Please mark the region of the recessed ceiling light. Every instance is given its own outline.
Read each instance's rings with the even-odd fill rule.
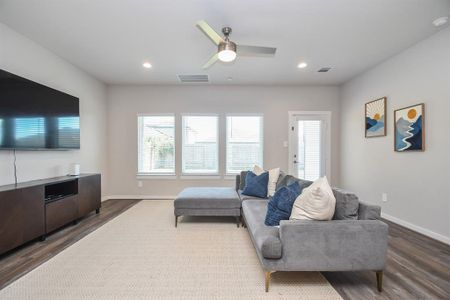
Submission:
[[[446,17],[441,17],[436,19],[432,22],[434,26],[439,27],[444,25],[448,22],[449,18],[448,16],[444,16]]]
[[[152,67],[151,63],[147,62],[144,62],[142,65],[143,67],[148,69]]]
[[[307,67],[307,63],[306,62],[302,62],[300,63],[299,63],[297,67],[302,69]]]

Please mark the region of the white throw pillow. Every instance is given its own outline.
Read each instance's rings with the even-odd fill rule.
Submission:
[[[276,190],[276,186],[280,173],[280,168],[273,168],[275,169],[268,170],[269,174],[268,187],[268,196],[272,196],[274,195]],[[254,174],[259,175],[267,171],[257,165],[255,165],[253,169],[253,173],[256,173]]]
[[[290,218],[290,220],[331,220],[335,211],[336,200],[326,177],[321,177],[308,187],[304,189],[294,202]]]

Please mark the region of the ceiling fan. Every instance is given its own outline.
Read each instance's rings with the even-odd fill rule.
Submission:
[[[215,31],[203,20],[196,22],[197,27],[202,31],[218,46],[218,50],[208,61],[203,67],[203,69],[207,69],[213,65],[217,60],[224,62],[231,62],[235,60],[237,55],[242,56],[253,56],[270,55],[274,55],[276,51],[276,48],[268,47],[253,46],[243,45],[238,45],[230,40],[229,36],[233,30],[229,27],[222,28],[223,38]]]

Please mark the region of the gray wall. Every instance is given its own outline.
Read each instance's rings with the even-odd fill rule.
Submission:
[[[341,92],[341,126],[342,130],[341,155],[341,183],[345,188],[355,191],[363,200],[382,206],[382,210],[387,216],[396,221],[434,237],[450,243],[450,223],[449,219],[450,205],[449,183],[450,179],[450,135],[449,131],[450,115],[450,28],[447,28],[352,80],[343,86]],[[422,102],[425,102],[425,118],[426,152],[395,153],[393,149],[393,110]],[[364,103],[387,95],[387,137],[364,139]],[[381,198],[384,191],[388,196],[388,202],[382,202]]]
[[[63,175],[67,174],[72,163],[81,163],[81,172],[102,172],[104,184],[107,172],[106,149],[107,139],[106,116],[106,86],[100,82],[37,44],[0,23],[0,68],[26,78],[79,97],[80,101],[81,150],[65,151],[17,151],[18,181],[25,181]],[[13,166],[13,158],[12,151],[0,151],[0,185],[14,183]]]
[[[303,110],[319,110],[332,111],[332,183],[337,184],[339,173],[339,103],[338,99],[339,93],[337,87],[241,86],[203,86],[108,86],[108,124],[110,135],[109,145],[110,195],[142,195],[155,197],[164,196],[174,196],[184,188],[190,186],[233,186],[234,181],[225,179],[217,180],[193,180],[189,179],[163,180],[144,180],[142,189],[138,187],[136,178],[137,166],[137,113],[217,113],[221,114],[220,159],[221,172],[224,172],[225,158],[225,126],[224,117],[226,113],[264,113],[264,168],[280,167],[286,171],[288,166],[288,148],[283,147],[283,141],[288,141],[288,111]],[[178,135],[176,144],[178,156],[177,165],[180,166],[180,135]]]

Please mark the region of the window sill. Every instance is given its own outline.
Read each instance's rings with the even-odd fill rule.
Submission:
[[[196,174],[189,175],[191,174],[184,174],[180,176],[180,179],[187,180],[204,180],[202,179],[211,180],[216,180],[221,179],[221,176],[219,175],[210,174],[206,175]]]
[[[224,180],[235,180],[237,175],[240,175],[237,173],[235,174],[225,174],[224,176]]]
[[[174,174],[137,174],[136,178],[139,180],[176,180],[177,178],[178,177]]]

